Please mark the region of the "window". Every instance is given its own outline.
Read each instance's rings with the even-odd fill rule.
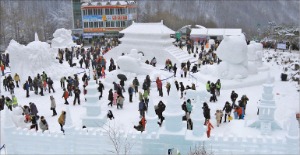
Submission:
[[[125,21],[121,21],[121,27],[125,27]]]
[[[98,9],[98,15],[102,15],[102,9]]]
[[[88,11],[88,15],[92,15],[92,9],[89,9]]]
[[[115,21],[111,21],[111,27],[117,27],[115,25]]]
[[[110,15],[113,15],[115,11],[114,9],[110,9]]]
[[[111,27],[111,25],[110,21],[106,21],[106,27]]]
[[[88,22],[84,22],[84,28],[88,28]]]
[[[120,21],[116,21],[116,27],[121,27],[120,24],[121,24]]]
[[[109,12],[110,14],[109,10],[110,9],[105,9],[105,15],[110,15]]]
[[[99,23],[99,27],[104,27],[103,22],[101,20]]]
[[[93,23],[94,22],[89,22],[89,26],[90,28],[94,28]]]
[[[99,26],[98,22],[94,22],[94,27],[96,28],[100,27]]]

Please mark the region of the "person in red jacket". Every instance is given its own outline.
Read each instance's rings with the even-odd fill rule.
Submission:
[[[63,90],[64,92],[62,98],[66,99],[65,100],[65,103],[64,104],[68,105],[69,104],[67,100],[69,96],[69,95],[68,91],[64,88]]]
[[[162,85],[162,81],[158,78],[160,77],[157,77],[156,82],[159,93],[159,96],[163,97]]]
[[[139,120],[139,125],[138,126],[134,126],[135,129],[142,132],[145,130],[145,126],[147,121],[146,121],[145,117],[142,117],[140,121]]]
[[[243,119],[243,112],[241,107],[237,106],[236,105],[235,112],[237,112],[238,117],[239,119]]]
[[[207,138],[211,137],[210,136],[211,127],[212,128],[214,128],[210,122],[211,121],[207,120],[207,125],[206,123],[207,127]]]
[[[1,66],[2,76],[4,76],[4,73],[5,67],[2,63]]]

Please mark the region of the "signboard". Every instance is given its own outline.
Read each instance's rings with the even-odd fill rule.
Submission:
[[[82,17],[84,18],[82,19],[84,23],[85,22],[91,22],[102,21],[102,16],[100,15],[87,15]]]
[[[277,45],[277,49],[287,50],[286,49],[286,44],[284,43],[278,43]]]
[[[96,33],[103,32],[116,31],[120,31],[124,28],[84,28],[83,32],[84,31],[86,33]]]

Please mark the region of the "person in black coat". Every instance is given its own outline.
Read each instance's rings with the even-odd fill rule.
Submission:
[[[227,116],[227,115],[230,116],[232,108],[229,102],[227,100],[223,109],[223,112],[225,110],[224,124],[226,122]],[[229,120],[228,120],[229,122],[231,121]]]
[[[235,104],[236,99],[238,98],[238,94],[236,93],[234,92],[236,91],[232,91],[231,95],[231,99],[233,104],[232,106],[236,105]]]
[[[4,110],[5,102],[5,98],[3,94],[2,97],[0,99],[0,111],[3,110]]]
[[[124,87],[125,83],[124,79],[121,79],[120,81],[120,85],[123,91],[124,92],[125,92],[125,88]]]
[[[37,116],[38,110],[35,104],[31,102],[29,104],[31,112],[31,115],[36,116]]]
[[[29,75],[28,79],[30,90],[31,91],[33,91],[33,81],[31,77]]]
[[[74,97],[73,105],[75,105],[76,101],[77,99],[78,101],[79,106],[80,104],[80,94],[81,92],[79,88],[77,86],[74,91],[75,96]]]
[[[161,126],[163,122],[164,118],[165,119],[162,114],[165,110],[166,106],[162,101],[159,101],[159,102],[156,109],[155,108],[156,115],[157,113],[159,120],[160,118],[160,122],[158,122],[159,126]]]
[[[185,100],[181,106],[183,111],[185,111],[185,114],[188,112],[186,106],[186,102]]]
[[[177,67],[176,66],[176,62],[173,67],[174,77],[176,77]]]
[[[178,81],[175,81],[175,85],[178,92],[179,90],[179,86]]]
[[[47,82],[48,86],[49,93],[51,93],[51,88],[52,90],[55,94],[55,91],[53,87],[53,80],[49,77]]]
[[[210,99],[210,102],[213,102],[211,101],[216,102],[217,101],[216,92],[216,87],[214,83],[211,83],[210,86],[210,92],[212,95]]]
[[[100,80],[99,82],[98,91],[100,92],[99,101],[102,97],[103,91],[104,90],[104,86]]]
[[[183,98],[183,93],[185,89],[185,88],[182,82],[180,82],[180,88],[181,94],[181,98]]]
[[[111,110],[108,110],[107,116],[110,120],[114,119],[114,116]]]
[[[203,108],[203,113],[205,120],[204,125],[206,125],[206,123],[210,118],[210,110],[206,102],[204,102],[203,105],[202,110]]]
[[[30,129],[34,129],[35,128],[37,132],[38,130],[37,117],[36,116],[32,116],[31,120],[32,124],[30,127]]]
[[[111,105],[112,108],[113,100],[113,90],[111,88],[109,91],[108,99],[110,102],[109,101],[108,106]]]

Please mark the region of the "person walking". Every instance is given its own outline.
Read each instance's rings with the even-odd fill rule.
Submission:
[[[102,97],[103,92],[104,88],[104,86],[100,80],[99,81],[98,91],[100,92],[99,99],[99,101]]]
[[[216,95],[219,96],[220,96],[221,83],[219,78],[215,84],[216,88]]]
[[[74,91],[75,96],[74,97],[73,105],[75,106],[76,100],[78,100],[78,105],[80,105],[80,96],[81,92],[79,88],[77,86]]]
[[[227,116],[230,117],[232,108],[229,102],[227,100],[223,109],[223,112],[225,109],[224,123],[226,123]],[[227,121],[230,122],[230,120]]]
[[[68,91],[64,88],[63,90],[64,92],[62,96],[62,98],[66,99],[65,100],[65,103],[63,104],[69,105],[68,100],[67,100],[69,96],[69,95]]]
[[[135,91],[135,95],[138,91],[139,82],[136,76],[132,83],[134,87]]]
[[[166,87],[168,95],[169,96],[171,86],[170,82],[167,82]]]
[[[176,77],[177,68],[176,63],[175,63],[173,67],[174,77]]]
[[[128,89],[129,98],[129,102],[132,103],[132,98],[134,90],[133,85],[131,85]]]
[[[182,82],[180,82],[180,88],[181,94],[181,98],[183,98],[183,93],[185,89],[185,88]]]
[[[214,128],[212,124],[211,124],[209,120],[208,119],[206,124],[207,128],[207,138],[210,138],[210,133],[212,128]]]
[[[29,95],[29,91],[30,85],[28,81],[27,80],[23,86],[23,89],[26,90],[26,96],[27,98],[31,95]]]
[[[51,93],[51,89],[52,90],[54,94],[55,92],[55,91],[53,87],[53,81],[49,76],[47,81],[49,93]]]
[[[61,130],[64,134],[65,130],[63,128],[63,127],[65,124],[66,117],[66,113],[67,112],[63,111],[62,112],[58,119],[58,122],[61,128]]]
[[[15,72],[14,79],[16,83],[17,88],[19,88],[20,77],[18,77],[20,76],[16,73]]]
[[[108,107],[110,104],[112,108],[113,102],[113,90],[111,88],[109,91],[108,98],[109,102],[110,101],[108,104]]]
[[[146,106],[143,98],[139,103],[139,107],[140,117],[145,117],[145,114]]]
[[[157,77],[156,82],[159,93],[159,96],[163,97],[162,85],[162,81],[158,78],[160,77]]]
[[[159,102],[156,109],[155,108],[156,115],[157,113],[159,120],[160,118],[160,122],[158,122],[159,126],[161,127],[162,124],[165,118],[164,118],[162,114],[165,110],[166,106],[162,101],[159,101]]]
[[[191,103],[191,101],[189,98],[186,103],[186,109],[188,114],[190,115],[192,110],[193,106]]]
[[[53,112],[53,113],[52,117],[57,115],[56,108],[56,103],[54,98],[51,94],[50,98],[51,104],[50,110],[54,111]]]

